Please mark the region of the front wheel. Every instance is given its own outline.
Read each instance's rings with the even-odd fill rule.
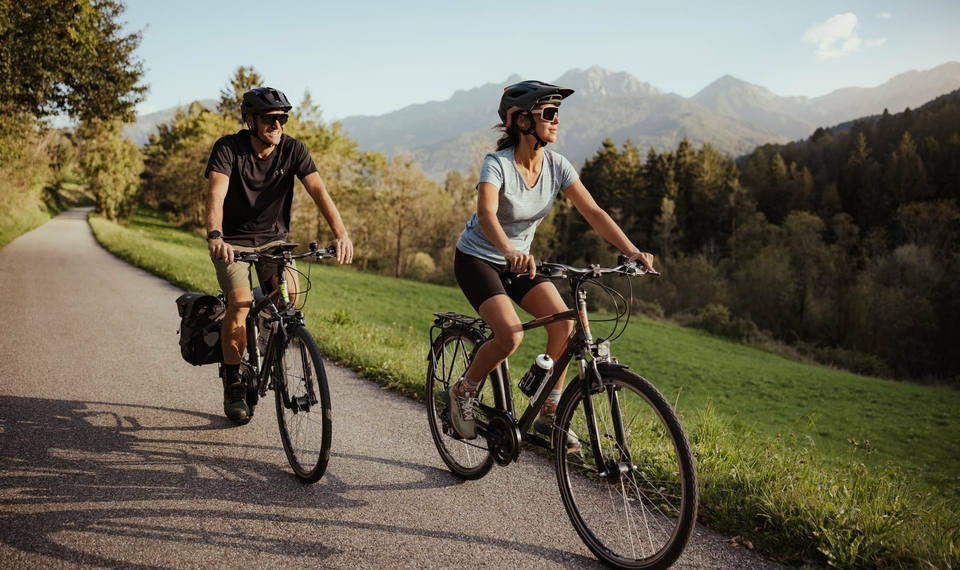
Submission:
[[[567,453],[563,446],[556,446],[557,477],[564,506],[577,532],[588,547],[604,564],[616,569],[665,569],[672,565],[681,554],[694,528],[698,499],[696,469],[688,439],[673,409],[655,387],[642,377],[623,369],[601,369],[603,392],[596,389],[592,395],[583,395],[580,380],[568,388],[558,409],[555,439],[573,431],[581,440],[582,448],[578,453]],[[597,429],[597,448],[590,441],[589,415],[585,410],[585,396],[592,400]]]
[[[288,330],[289,336],[286,346],[276,352],[273,373],[276,405],[280,434],[284,450],[290,465],[298,479],[305,483],[314,483],[322,477],[329,461],[332,429],[330,397],[323,362],[315,341],[304,326],[295,326]]]

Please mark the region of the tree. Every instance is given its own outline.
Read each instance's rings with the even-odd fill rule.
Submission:
[[[960,243],[960,211],[955,200],[944,200],[931,202],[916,202],[902,205],[897,211],[895,216],[899,224],[905,242],[927,247],[947,258],[955,250],[956,244]]]
[[[631,239],[638,239],[637,221],[638,205],[644,201],[644,187],[639,151],[629,140],[625,142],[621,153],[611,139],[606,139],[595,156],[586,160],[580,174],[581,180],[599,206],[611,216]],[[565,208],[561,206],[560,210],[564,210],[565,217],[563,221],[564,235],[560,257],[571,262],[579,260],[600,261],[609,251],[607,243],[574,208]],[[557,216],[552,209],[551,214],[544,221],[548,228]]]
[[[408,275],[408,266],[418,252],[422,252],[436,224],[435,206],[441,202],[442,191],[438,185],[426,179],[418,165],[410,155],[398,153],[390,161],[380,158],[371,170],[371,179],[367,185],[371,193],[366,210],[361,214],[366,218],[368,241],[363,246],[370,249],[370,255],[380,256],[383,262],[382,267],[390,267],[395,278]]]
[[[803,336],[807,328],[815,326],[818,319],[814,319],[813,325],[806,322],[819,311],[814,310],[821,305],[820,296],[816,294],[822,267],[826,262],[828,251],[822,240],[822,235],[826,228],[824,222],[816,216],[807,212],[795,211],[789,214],[782,225],[782,231],[784,242],[790,253],[791,264],[795,278],[795,294],[794,305],[796,312],[796,332]]]
[[[218,112],[223,116],[233,118],[241,126],[244,122],[240,110],[243,94],[247,91],[263,84],[263,79],[255,70],[253,66],[247,67],[242,66],[237,69],[234,75],[230,80],[226,88],[221,90],[220,95],[220,101],[217,107]]]
[[[39,119],[61,113],[82,121],[118,119],[125,122],[133,119],[135,105],[142,101],[147,85],[137,85],[143,74],[142,63],[135,59],[134,52],[141,40],[141,32],[123,35],[121,25],[117,20],[124,10],[123,3],[110,0],[22,0],[0,2],[0,114],[9,116],[28,115]]]
[[[82,123],[77,132],[80,150],[80,166],[84,177],[96,201],[96,212],[110,220],[124,222],[136,211],[140,189],[140,176],[145,165],[138,146],[122,135],[122,122],[115,120],[110,122],[90,121]]]
[[[149,144],[145,147],[144,202],[165,212],[171,222],[196,227],[203,227],[207,189],[207,182],[204,176],[204,170],[213,145],[217,139],[235,129],[233,121],[207,109],[198,102],[193,102],[187,110],[178,110],[173,120],[169,123],[160,125],[157,134],[151,136]]]
[[[892,197],[896,205],[905,204],[927,197],[927,174],[921,157],[917,151],[917,147],[909,132],[905,131],[896,149],[890,156],[887,171]]]

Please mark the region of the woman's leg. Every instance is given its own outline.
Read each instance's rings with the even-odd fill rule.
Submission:
[[[538,318],[558,313],[568,309],[552,281],[538,284],[521,299],[521,307],[535,317]],[[534,425],[535,431],[545,435],[551,435],[556,412],[560,400],[566,371],[566,367],[558,377]],[[572,321],[560,321],[544,327],[548,334],[546,352],[555,362],[563,353],[574,326]],[[581,446],[577,435],[569,431],[566,435],[566,448],[568,453],[578,451]]]
[[[553,283],[545,282],[539,284],[529,291],[521,300],[520,306],[536,318],[539,318],[568,310],[566,305]],[[568,338],[573,330],[573,321],[560,321],[543,327],[547,330],[548,337],[546,352],[554,361],[558,360],[562,354]],[[562,389],[566,369],[560,376],[553,389],[558,390]]]
[[[480,316],[493,332],[493,338],[481,346],[465,375],[472,384],[477,384],[494,370],[519,347],[523,337],[523,332],[520,319],[509,297],[502,294],[491,297],[482,303],[478,311]]]
[[[446,391],[446,401],[453,429],[462,437],[469,439],[476,438],[476,426],[473,410],[474,401],[481,381],[485,378],[516,350],[522,340],[523,334],[520,320],[509,297],[499,293],[484,301],[480,306],[478,311],[481,317],[493,331],[493,337],[481,346],[462,379]]]

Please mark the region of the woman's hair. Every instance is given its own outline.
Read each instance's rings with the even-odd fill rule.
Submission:
[[[499,131],[500,135],[496,144],[496,151],[499,151],[508,148],[517,146],[521,139],[521,134],[514,120],[510,126],[508,127],[502,123],[493,127],[493,131]]]

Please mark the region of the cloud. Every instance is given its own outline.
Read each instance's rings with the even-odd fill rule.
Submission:
[[[836,15],[822,22],[810,26],[801,37],[802,41],[817,44],[817,51],[815,52],[817,59],[822,60],[845,56],[858,50],[864,45],[868,48],[879,46],[885,42],[886,38],[864,42],[857,33],[859,27],[856,15],[852,13],[847,13]]]
[[[877,15],[877,18],[882,19],[889,19],[893,16],[888,12],[882,12]]]

